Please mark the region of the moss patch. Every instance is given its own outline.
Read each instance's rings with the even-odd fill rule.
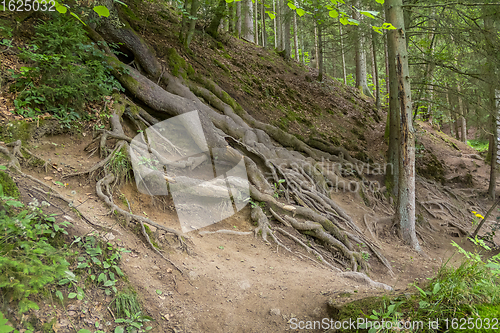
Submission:
[[[181,75],[186,80],[188,76],[192,76],[194,74],[194,70],[192,66],[185,61],[185,59],[180,56],[174,48],[167,48],[167,60],[168,64],[171,71],[174,76],[178,76]]]
[[[13,197],[17,199],[18,199],[20,195],[19,190],[17,186],[14,182],[5,172],[1,171],[0,172],[0,184],[2,187],[4,196]]]

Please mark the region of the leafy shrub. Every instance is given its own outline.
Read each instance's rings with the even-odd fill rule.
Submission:
[[[58,249],[53,244],[56,236],[66,232],[63,227],[69,222],[57,224],[53,215],[47,215],[43,213],[36,199],[30,203],[29,207],[19,212],[14,212],[12,207],[23,208],[23,204],[11,197],[4,196],[2,188],[0,184],[0,205],[8,208],[0,211],[0,292],[4,298],[19,301],[19,311],[24,312],[32,308],[39,308],[34,302],[28,299],[30,295],[35,294],[43,290],[46,286],[63,277],[68,268],[69,264],[64,258],[70,254],[66,248]],[[43,201],[41,205],[49,205]]]
[[[94,44],[89,42],[81,25],[75,23],[74,18],[57,15],[50,20],[42,22],[35,27],[36,33],[31,45],[27,45],[20,54],[21,58],[30,64],[29,67],[22,67],[18,73],[11,72],[16,81],[12,88],[19,93],[15,101],[16,112],[24,116],[33,117],[46,112],[52,113],[66,125],[70,122],[79,119],[81,110],[85,103],[98,100],[103,96],[111,94],[113,88],[124,90],[121,86],[113,77],[104,60],[104,55]]]
[[[489,144],[488,140],[468,140],[467,142],[469,146],[470,146],[480,152],[483,152],[488,151]]]

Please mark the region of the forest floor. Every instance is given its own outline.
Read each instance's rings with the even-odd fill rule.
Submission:
[[[130,284],[138,293],[146,312],[155,319],[154,332],[278,332],[292,330],[295,317],[300,321],[317,320],[329,317],[327,301],[333,298],[337,304],[384,293],[361,282],[341,277],[318,263],[293,244],[287,244],[307,260],[283,251],[272,244],[266,244],[259,238],[221,234],[200,235],[198,230],[189,233],[190,254],[175,249],[175,243],[170,242],[167,256],[183,270],[182,275],[148,247],[141,235],[119,223],[95,194],[95,181],[87,179],[62,179],[62,175],[87,168],[99,161],[98,157],[88,158],[83,149],[91,140],[90,132],[85,135],[61,135],[45,137],[28,144],[32,151],[52,164],[48,173],[37,169],[23,171],[53,187],[63,196],[74,203],[80,211],[96,224],[90,225],[71,212],[66,203],[54,197],[44,198],[64,212],[74,223],[69,233],[76,235],[97,231],[107,239],[133,252],[124,254],[121,264]],[[428,218],[428,222],[437,232],[429,233],[425,227],[419,228],[425,256],[412,251],[392,233],[381,232],[377,238],[383,253],[394,267],[395,277],[390,277],[374,257],[369,260],[373,267],[370,278],[393,286],[395,294],[407,290],[409,284],[432,278],[443,264],[455,252],[449,241],[453,240],[468,250],[473,249],[465,237],[448,226],[445,220]],[[476,153],[473,149],[437,131],[427,124],[418,123],[419,142],[445,166],[443,170],[444,181],[451,186],[482,195],[487,189],[488,167],[483,160],[467,157]],[[52,321],[54,332],[70,332],[70,322],[79,327],[91,327],[96,323],[113,322],[106,305],[111,299],[98,290],[87,292],[88,298],[83,301],[71,301],[67,305],[68,312],[51,308],[48,302],[33,314],[43,323]],[[133,212],[175,229],[180,229],[176,214],[168,200],[163,202],[137,192],[133,183],[116,190],[115,199],[122,193],[128,198]],[[384,217],[367,206],[359,196],[347,192],[334,195],[342,207],[364,232],[363,215],[368,213],[375,217]],[[201,230],[231,229],[238,231],[252,231],[254,227],[249,216],[250,210],[246,208],[226,220]],[[39,185],[21,177],[15,177],[16,181],[22,190],[24,202],[30,201],[32,196],[40,196],[32,188]],[[383,146],[383,131],[369,134]],[[472,184],[462,184],[456,180],[466,179],[467,173],[472,175]],[[481,199],[483,213],[491,203]],[[117,199],[117,203],[126,210],[126,205]],[[159,233],[159,241],[167,241]],[[460,150],[453,148],[450,142],[456,145]],[[427,215],[420,209],[417,214]],[[61,187],[56,182],[67,184]]]
[[[38,184],[25,177],[15,176],[25,204],[34,196],[53,203],[49,212],[64,212],[63,216],[73,223],[69,234],[79,236],[96,231],[111,242],[132,251],[124,254],[120,266],[129,279],[127,283],[137,291],[145,312],[154,319],[152,332],[281,332],[293,330],[295,321],[319,320],[330,317],[328,300],[339,305],[356,299],[387,293],[364,282],[344,277],[322,265],[294,243],[281,239],[294,253],[285,252],[272,243],[264,243],[260,237],[223,234],[200,234],[200,232],[227,229],[242,231],[254,231],[248,207],[214,225],[188,233],[189,253],[180,249],[177,243],[151,227],[167,257],[181,269],[182,274],[150,248],[139,232],[119,221],[96,195],[95,178],[62,178],[67,174],[88,169],[100,160],[97,156],[89,157],[84,148],[92,139],[93,123],[85,123],[75,134],[35,135],[24,143],[32,152],[51,163],[48,172],[38,168],[23,167],[23,171],[49,185],[74,204],[92,223],[83,220],[68,207],[68,203],[53,196],[44,197],[32,189]],[[318,136],[346,149],[359,159],[374,164],[384,164],[386,147],[384,136],[386,113],[375,109],[372,100],[362,97],[353,89],[330,80],[322,84],[315,81],[316,72],[294,62],[285,62],[275,53],[235,39],[228,39],[223,46],[208,38],[198,35],[192,45],[197,61],[191,61],[195,70],[210,76],[256,118],[281,127],[303,139]],[[374,256],[367,260],[373,266],[369,274],[372,279],[390,285],[395,293],[416,292],[409,284],[422,283],[433,276],[452,255],[451,265],[460,259],[451,243],[451,239],[467,250],[474,249],[460,229],[472,230],[473,210],[484,215],[492,203],[486,197],[489,167],[475,150],[437,130],[426,122],[417,125],[417,199],[422,203],[417,206],[419,239],[424,252],[420,254],[411,250],[384,223],[374,223],[391,215],[377,207],[367,204],[358,193],[339,191],[331,195],[366,235],[370,234],[392,266],[395,273],[392,277]],[[86,300],[69,300],[65,310],[46,299],[40,299],[40,309],[26,314],[37,319],[39,324],[48,323],[54,332],[74,332],[73,327],[93,329],[98,321],[104,331],[111,332],[114,320],[108,308],[111,298],[97,288],[86,291]],[[127,197],[132,212],[179,231],[180,225],[170,197],[159,199],[137,192],[135,183],[129,183],[114,191],[115,203],[125,210],[129,209],[120,197]],[[165,57],[169,51],[164,45],[175,45],[174,36],[165,27],[155,30],[148,26],[148,34],[144,36],[153,46],[159,58]],[[4,85],[1,92],[0,118],[2,127],[19,119],[10,114],[13,97]],[[16,57],[0,54],[3,72],[6,68],[18,68],[22,65]],[[447,199],[448,207],[437,199],[447,196],[451,191],[469,199],[458,204]],[[461,225],[450,223],[450,214],[461,220]],[[496,216],[482,228],[485,233]],[[382,176],[371,179],[384,185]],[[9,312],[13,321],[16,313]],[[148,15],[137,10],[137,15]],[[493,240],[499,244],[498,236]]]

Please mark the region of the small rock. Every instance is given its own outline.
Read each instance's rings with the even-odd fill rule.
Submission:
[[[157,266],[155,265],[151,267],[153,270],[159,270],[161,269]]]
[[[274,308],[270,310],[270,314],[272,315],[279,316],[281,313],[280,309],[276,308]]]
[[[194,271],[190,271],[188,275],[191,280],[193,280],[197,278],[198,277],[198,273]]]
[[[76,314],[76,312],[75,311],[71,311],[71,310],[67,312],[68,316],[75,316]]]

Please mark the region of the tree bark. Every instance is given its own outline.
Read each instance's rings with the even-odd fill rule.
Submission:
[[[242,12],[242,1],[238,1],[236,4],[236,16],[237,18],[236,25],[237,36],[239,39],[242,35],[242,19],[243,21]]]
[[[380,91],[379,82],[378,75],[379,77],[377,62],[377,58],[376,39],[376,35],[375,31],[372,30],[371,34],[372,46],[372,56],[373,78],[375,87],[376,101],[376,105],[377,109],[381,109]]]
[[[253,42],[255,41],[254,36],[253,17],[253,5],[252,0],[242,0],[242,14],[243,18],[242,25],[242,38],[246,39],[248,41]]]
[[[314,67],[317,69],[319,69],[319,50],[318,31],[318,23],[316,19],[314,19],[314,44],[315,62]]]
[[[196,18],[200,0],[191,0],[191,3],[190,14],[192,18],[189,19],[189,28],[187,32],[186,37],[184,41],[184,46],[189,49],[189,46],[193,37],[194,32],[197,18]]]
[[[346,72],[345,58],[343,41],[342,30],[342,25],[340,22],[340,14],[339,16],[339,32],[340,46],[342,65],[342,72],[344,85],[347,85]]]
[[[290,40],[291,38],[290,33],[292,17],[291,16],[291,11],[287,4],[288,0],[284,0],[283,4],[282,5],[283,11],[282,9],[283,15],[283,48],[285,52],[283,57],[288,61],[291,57],[291,44]]]
[[[254,6],[255,4],[254,12],[255,18],[254,23],[255,21],[254,32],[255,44],[259,45],[259,37],[258,20],[258,12],[259,14],[258,5],[258,0],[255,0]]]
[[[461,94],[461,87],[460,82],[457,81],[458,105],[459,112],[461,123],[461,141],[467,144],[467,127],[465,115],[465,111]]]
[[[278,8],[276,6],[276,1],[278,0],[273,0],[273,10],[275,14],[275,19],[273,20],[274,28],[274,45],[275,49],[279,49],[278,48],[279,35],[277,30],[278,20],[278,16],[279,16],[277,12]]]
[[[297,15],[295,11],[293,11],[293,28],[294,34],[293,32],[294,46],[295,60],[300,62],[299,47],[298,42],[297,23]],[[297,5],[297,3],[295,0],[295,5]]]
[[[323,27],[321,23],[319,23],[318,25],[317,23],[318,31],[318,77],[318,81],[321,82],[323,81],[323,74],[324,70],[323,65],[323,48],[322,33]]]
[[[220,25],[221,21],[226,14],[226,1],[224,0],[220,0],[214,16],[209,26],[206,31],[206,32],[214,38],[218,38],[218,29]]]
[[[398,89],[398,94],[400,105],[400,129],[399,134],[400,140],[399,163],[399,182],[398,201],[396,209],[396,214],[400,224],[400,228],[403,241],[417,251],[421,251],[420,245],[416,236],[415,223],[415,149],[414,130],[411,122],[412,118],[411,93],[409,78],[408,57],[406,46],[406,35],[403,16],[402,0],[386,0],[385,5],[387,17],[387,21],[394,25],[397,29],[389,31],[389,37],[391,41],[390,48],[394,48],[395,59],[390,59],[390,66],[396,66],[395,71],[397,75]]]
[[[265,4],[265,0],[262,0],[261,9],[261,21],[262,39],[262,45],[265,49],[266,48],[268,43],[267,39],[266,26],[266,21]]]
[[[356,55],[356,86],[362,94],[367,95],[365,96],[373,97],[373,95],[368,87],[367,83],[367,79],[366,58],[364,48],[364,34],[360,26],[355,27],[356,31],[355,53]],[[358,11],[355,10],[353,15],[355,19],[361,22],[362,18]],[[354,0],[355,7],[360,8],[360,0]]]

